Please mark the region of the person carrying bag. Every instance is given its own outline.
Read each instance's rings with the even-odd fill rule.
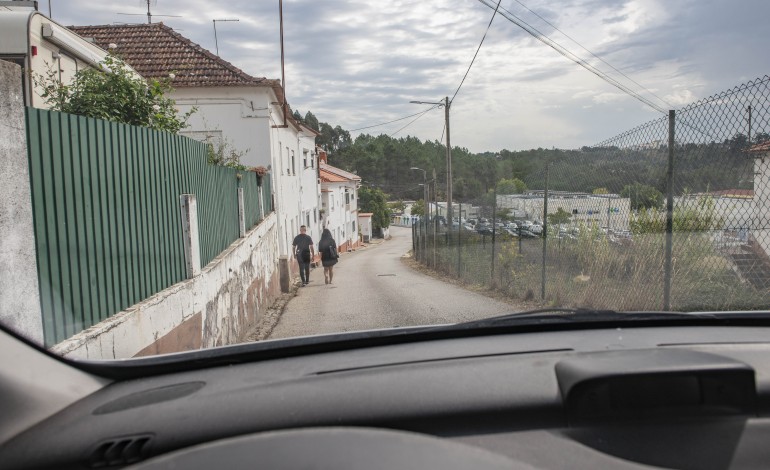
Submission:
[[[330,229],[324,229],[322,233],[321,239],[318,244],[318,249],[321,256],[321,260],[324,270],[325,284],[331,284],[333,280],[333,267],[338,261],[339,256],[336,243],[333,238]]]

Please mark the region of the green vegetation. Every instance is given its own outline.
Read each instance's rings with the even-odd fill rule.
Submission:
[[[651,186],[638,183],[634,183],[633,185],[626,185],[619,195],[624,198],[629,198],[630,202],[630,206],[632,210],[647,209],[657,209],[662,207],[665,198],[662,192]]]
[[[86,68],[78,70],[71,84],[61,83],[57,70],[49,69],[45,76],[33,75],[35,83],[43,89],[42,97],[53,110],[133,125],[143,126],[158,130],[176,133],[187,126],[186,121],[195,109],[179,117],[175,108],[175,101],[164,96],[173,90],[170,85],[171,77],[163,81],[153,80],[146,81],[133,75],[126,63],[116,56],[108,55],[101,63],[99,68]]]
[[[358,189],[359,205],[359,212],[368,212],[373,214],[372,219],[373,228],[376,230],[389,227],[390,223],[391,210],[388,205],[386,196],[384,192],[377,188],[371,188],[363,186]]]

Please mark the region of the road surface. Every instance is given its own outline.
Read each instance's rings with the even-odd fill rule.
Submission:
[[[518,310],[515,306],[467,290],[421,273],[409,267],[402,259],[411,249],[411,228],[391,227],[391,239],[354,252],[341,254],[339,262],[334,268],[334,282],[330,285],[324,285],[323,268],[311,270],[309,286],[299,288],[297,295],[289,303],[269,339],[401,326],[452,323],[492,316]]]

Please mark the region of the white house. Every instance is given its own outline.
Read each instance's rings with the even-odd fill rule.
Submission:
[[[70,82],[78,70],[88,67],[97,67],[107,54],[107,51],[88,41],[37,11],[34,2],[4,2],[0,7],[0,59],[18,64],[22,69],[22,83],[25,105],[43,109],[49,108],[42,96],[42,89],[35,84],[34,76],[46,77],[49,70],[54,72],[57,79],[66,84]]]
[[[360,242],[358,220],[358,195],[357,191],[362,179],[359,176],[329,165],[327,161],[327,155],[325,151],[319,149],[320,169],[319,173],[321,184],[321,193],[323,216],[323,228],[329,228],[338,246],[340,251],[349,251],[358,246]]]
[[[227,153],[234,152],[241,154],[240,163],[250,167],[262,166],[270,169],[280,232],[280,250],[282,255],[291,255],[291,242],[302,224],[308,226],[308,234],[316,241],[320,238],[320,214],[319,209],[320,189],[315,148],[316,131],[295,120],[287,103],[279,80],[250,76],[235,66],[189,40],[162,23],[152,24],[125,25],[80,26],[71,28],[86,38],[92,38],[99,44],[115,43],[117,52],[145,78],[166,79],[173,77],[171,84],[175,89],[170,97],[174,99],[180,112],[196,109],[189,121],[189,127],[179,133],[225,148]]]

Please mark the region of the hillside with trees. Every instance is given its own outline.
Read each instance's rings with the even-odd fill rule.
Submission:
[[[463,147],[452,148],[453,196],[456,201],[468,202],[476,200],[488,193],[498,184],[498,194],[544,188],[548,165],[549,189],[591,193],[597,190],[632,196],[637,207],[656,207],[665,191],[667,150],[665,146],[643,148],[585,147],[576,150],[544,149],[474,153]],[[410,169],[416,167],[426,170],[429,181],[435,170],[439,198],[444,196],[446,176],[445,147],[443,142],[422,140],[409,136],[396,138],[385,135],[361,134],[353,140],[347,130],[317,120],[311,112],[306,112],[303,121],[320,132],[317,143],[328,151],[330,164],[360,175],[364,185],[379,188],[392,199],[423,199],[423,172]],[[749,142],[745,135],[739,134],[728,140],[703,144],[686,144],[677,146],[675,164],[675,186],[677,194],[733,189],[751,189],[753,185],[753,160],[745,151],[750,145],[770,139],[770,135],[761,131]]]

